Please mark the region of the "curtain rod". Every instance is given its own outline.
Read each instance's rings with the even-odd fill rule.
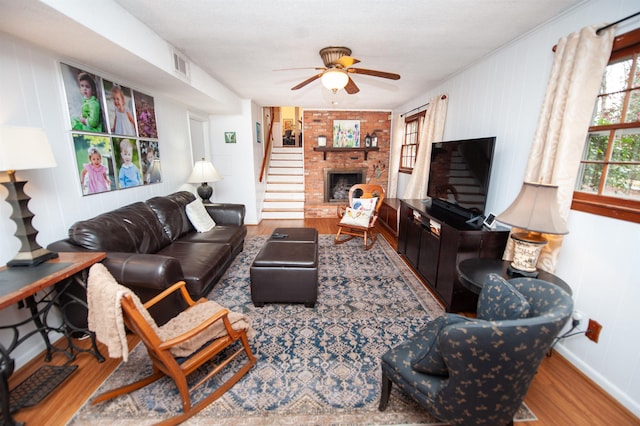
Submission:
[[[420,109],[429,105],[429,103],[425,103],[425,104],[405,112],[406,113],[401,114],[400,117],[403,117],[409,113]],[[446,99],[446,95],[442,95],[441,98],[442,100]]]
[[[623,18],[617,21],[610,24],[604,26],[596,30],[596,34],[598,34],[602,31],[607,29],[617,24],[625,21],[640,15],[640,11],[633,14]]]
[[[596,35],[599,35],[600,32],[605,30],[617,24],[628,20],[640,15],[640,11],[625,17],[617,21],[610,24],[604,26],[596,30]],[[557,44],[554,44],[552,48],[552,52],[556,52],[557,46]]]

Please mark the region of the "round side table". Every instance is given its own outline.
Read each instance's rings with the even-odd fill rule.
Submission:
[[[511,262],[499,259],[493,259],[474,258],[461,261],[457,266],[457,270],[459,275],[461,284],[466,288],[475,294],[479,294],[483,287],[486,276],[491,273],[495,273],[506,279],[520,277],[517,275],[510,275],[507,270]],[[572,296],[572,291],[568,284],[560,278],[553,274],[539,269],[539,275],[535,278],[555,284]]]

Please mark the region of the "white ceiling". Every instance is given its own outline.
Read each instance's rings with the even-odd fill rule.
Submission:
[[[487,54],[584,0],[297,0],[184,0],[114,0],[211,76],[242,98],[251,99],[260,105],[315,107],[330,108],[335,100],[338,108],[371,109],[393,109],[427,92],[445,78],[467,67]],[[333,96],[318,80],[294,92],[290,88],[318,72],[312,68],[324,65],[317,51],[326,46],[345,46],[352,49],[352,56],[362,61],[356,67],[399,73],[402,79],[395,81],[364,75],[351,75],[360,89],[359,94],[347,95],[343,90]],[[32,41],[37,33],[46,46],[69,44],[63,26],[68,24],[35,1],[0,0],[2,29]],[[64,54],[72,54],[82,63],[98,66],[97,59],[77,48],[68,47]],[[298,67],[311,68],[283,71],[273,70]],[[19,9],[29,4],[27,16]],[[50,29],[45,33],[41,31],[44,24]],[[59,34],[59,43],[50,40]]]

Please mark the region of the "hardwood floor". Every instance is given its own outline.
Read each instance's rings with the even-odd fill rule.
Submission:
[[[584,425],[605,426],[640,425],[640,420],[622,406],[587,378],[560,355],[556,353],[544,360],[529,390],[525,401],[539,419],[537,422],[525,422],[517,424],[527,426],[563,425]],[[77,358],[78,370],[51,395],[35,407],[20,409],[14,416],[15,420],[24,422],[28,425],[64,425],[88,399],[96,389],[120,363],[120,359],[109,359],[103,363],[98,363],[95,358],[83,353]],[[248,235],[269,235],[277,227],[294,227],[305,226],[314,227],[322,234],[333,234],[337,232],[336,219],[307,219],[303,220],[263,220],[260,225],[248,226]],[[11,387],[15,386],[44,364],[43,357],[39,356],[11,376]],[[384,229],[380,229],[381,234],[396,248],[398,242]],[[67,360],[61,355],[56,355],[51,363],[59,365]],[[130,348],[136,343],[130,335]],[[106,355],[106,349],[101,345],[101,352]],[[87,345],[90,343],[86,340],[79,345]]]

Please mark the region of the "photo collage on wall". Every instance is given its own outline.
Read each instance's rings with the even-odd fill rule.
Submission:
[[[83,195],[88,195],[143,185],[161,182],[161,160],[153,97],[69,65],[61,63],[61,68],[68,107],[79,181]]]

